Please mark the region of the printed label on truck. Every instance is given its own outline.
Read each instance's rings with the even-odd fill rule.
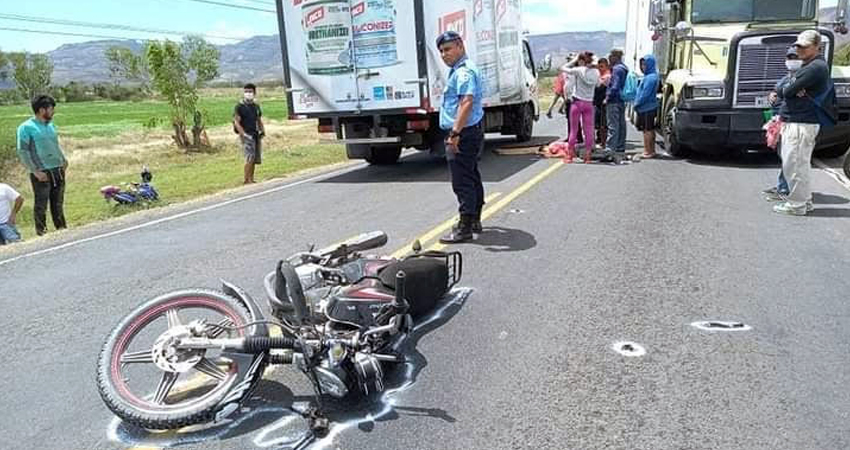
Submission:
[[[477,57],[475,61],[479,67],[484,84],[484,95],[487,100],[499,94],[499,74],[494,11],[494,0],[475,0],[473,21],[475,32],[475,41],[477,52]]]
[[[375,110],[417,108],[422,106],[421,99],[422,89],[416,81],[420,79],[415,25],[414,2],[395,0],[286,0],[283,4],[287,63],[288,87],[292,95],[291,113],[297,115],[324,114],[343,111],[353,113]]]
[[[396,64],[398,60],[396,33],[396,12],[394,0],[365,0],[352,6],[353,30],[356,68],[361,69],[383,67]]]
[[[302,4],[303,18],[302,22],[303,32],[307,39],[305,47],[307,63],[307,70],[309,74],[322,75],[347,73],[353,71],[353,66],[351,62],[351,16],[349,11],[348,0],[315,0]]]
[[[522,94],[521,86],[522,60],[520,33],[521,26],[520,22],[519,0],[496,0],[495,10],[496,16],[496,42],[498,55],[499,93],[502,100],[507,101],[521,98]]]

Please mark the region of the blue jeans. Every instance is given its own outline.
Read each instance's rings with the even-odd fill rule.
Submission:
[[[20,241],[21,239],[20,233],[18,231],[15,226],[7,223],[2,223],[4,224],[0,224],[0,245],[3,245],[11,243]]]
[[[626,145],[627,129],[625,113],[625,103],[608,103],[606,109],[607,115],[608,129],[607,150],[624,153]]]
[[[784,171],[781,169],[778,177],[777,188],[777,192],[782,195],[788,195],[790,192],[790,188],[788,183],[784,175]],[[782,165],[781,156],[781,141],[777,147],[777,153],[780,157],[780,165]]]

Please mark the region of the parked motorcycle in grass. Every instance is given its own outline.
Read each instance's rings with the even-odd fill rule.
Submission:
[[[384,390],[384,373],[393,365],[406,361],[397,351],[398,345],[412,330],[416,319],[431,311],[439,299],[461,280],[463,259],[460,253],[422,252],[415,246],[415,254],[403,259],[364,257],[360,253],[386,245],[387,235],[377,231],[322,250],[298,253],[278,263],[276,269],[265,277],[264,282],[272,317],[267,317],[256,303],[243,289],[223,281],[222,291],[192,288],[168,293],[144,303],[122,320],[106,340],[97,363],[97,387],[107,406],[126,422],[149,429],[169,429],[219,420],[234,412],[250,396],[268,365],[290,364],[306,375],[313,385],[319,408],[324,395],[340,398],[375,394]],[[321,434],[328,426],[318,407],[308,412],[315,433]],[[280,330],[280,335],[271,335],[270,330]]]
[[[139,202],[154,201],[159,199],[158,193],[151,183],[152,179],[152,175],[147,167],[143,167],[141,174],[142,183],[127,183],[128,189],[122,189],[115,185],[104,186],[99,190],[108,203],[111,200],[119,204],[135,204]]]

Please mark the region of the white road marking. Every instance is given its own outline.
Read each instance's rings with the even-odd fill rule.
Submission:
[[[0,261],[0,266],[23,259],[50,253],[65,249],[86,243],[119,235],[183,218],[259,197],[302,185],[311,183],[343,174],[367,166],[362,163],[331,172],[322,174],[296,182],[258,192],[219,203],[169,216],[126,228],[90,237],[69,242],[56,246],[20,255],[15,257]]]
[[[831,168],[821,161],[817,159],[812,159],[813,163],[819,168],[825,172],[836,181],[844,187],[850,191],[850,180],[842,173],[844,172]]]

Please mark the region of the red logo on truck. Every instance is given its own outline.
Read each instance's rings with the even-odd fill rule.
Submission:
[[[325,12],[324,7],[320,7],[308,13],[308,14],[305,20],[308,27],[321,20],[325,17]]]
[[[293,5],[296,6],[300,5],[301,4],[303,0],[294,0]]]
[[[461,35],[462,39],[466,40],[466,10],[461,10],[456,12],[446,15],[439,19],[439,25],[440,33],[443,33],[447,31],[454,31]]]
[[[366,8],[366,6],[365,2],[362,2],[352,7],[351,12],[352,17],[356,17],[364,13]]]
[[[497,21],[498,19],[499,21],[506,12],[507,8],[507,0],[498,0],[496,7],[496,11]]]

